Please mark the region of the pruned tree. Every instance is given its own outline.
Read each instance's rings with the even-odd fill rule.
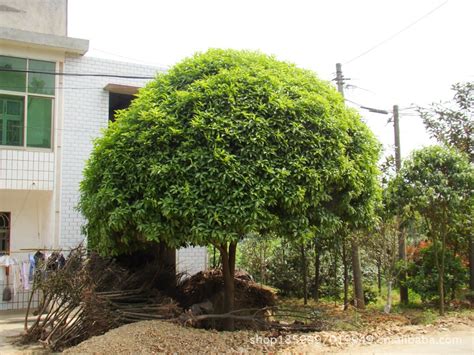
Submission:
[[[426,224],[427,234],[433,245],[435,262],[438,273],[439,306],[440,314],[444,314],[444,289],[445,259],[448,237],[459,237],[457,233],[460,222],[472,226],[474,213],[474,196],[472,192],[474,188],[474,167],[470,163],[466,155],[455,150],[438,146],[432,146],[414,152],[410,159],[406,160],[399,174],[389,185],[391,199],[411,212],[419,214]]]
[[[213,244],[220,252],[224,278],[224,313],[234,308],[234,275],[237,244],[250,232],[268,233],[272,231],[295,241],[313,237],[315,229],[325,220],[345,220],[353,226],[363,225],[373,213],[373,200],[377,198],[376,178],[379,147],[373,135],[355,112],[346,108],[342,98],[329,83],[319,80],[314,73],[254,52],[215,49],[184,60],[141,90],[129,109],[121,112],[115,121],[95,143],[94,150],[85,170],[79,207],[87,220],[84,230],[91,247],[103,253],[112,254],[145,247],[149,241],[161,241],[173,246]],[[228,318],[224,328],[233,329],[233,320]]]

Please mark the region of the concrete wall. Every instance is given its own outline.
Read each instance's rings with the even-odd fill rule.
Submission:
[[[13,256],[18,262],[27,261],[29,254],[34,254],[36,248],[44,249],[48,249],[52,248],[54,244],[53,231],[54,216],[53,209],[53,193],[50,191],[24,191],[0,190],[0,212],[11,212],[10,250]],[[28,305],[28,300],[31,293],[18,287],[13,294],[11,301],[4,302],[0,298],[0,311],[16,309],[25,309]],[[0,292],[2,292],[6,284],[5,267],[0,267]],[[13,280],[18,269],[10,268],[9,285],[12,290],[15,284]],[[34,299],[34,304],[38,305],[38,296],[36,295]],[[34,249],[32,250],[21,250],[23,249]]]
[[[59,121],[62,116],[61,102],[62,96],[60,77],[56,77],[56,84],[57,88],[55,100],[53,121],[54,133],[53,145],[52,149],[33,149],[25,147],[18,147],[12,148],[0,147],[0,211],[12,213],[11,251],[17,251],[23,248],[53,248],[58,246],[59,234],[55,232],[55,198],[58,192],[55,188],[56,174],[59,173],[58,160],[55,152],[58,141],[56,135]],[[6,45],[1,45],[1,54],[6,55],[33,59],[46,60],[58,63],[58,71],[64,58],[64,53],[48,51],[43,48],[36,49],[28,48],[23,45],[11,42]],[[5,14],[1,10],[5,8],[4,1],[0,0],[0,14]],[[25,2],[19,1],[14,3],[22,4]]]
[[[64,247],[73,247],[83,240],[80,229],[85,220],[75,209],[79,200],[79,184],[82,178],[82,172],[92,149],[92,141],[101,134],[101,129],[108,126],[109,92],[103,89],[107,84],[115,84],[141,87],[145,85],[147,80],[95,77],[83,77],[65,76],[64,81],[64,118],[61,173],[61,223],[60,244]],[[84,73],[100,73],[142,76],[154,76],[159,69],[155,67],[88,57],[76,57],[70,56],[65,59],[65,72]],[[177,252],[177,268],[179,272],[185,272],[192,274],[206,268],[206,248],[183,248]]]
[[[54,182],[54,153],[48,152],[20,150],[6,149],[0,149],[0,189],[25,190],[53,190]]]
[[[22,254],[28,254],[28,250],[20,254],[21,249],[30,248],[51,248],[55,245],[53,236],[54,228],[53,193],[49,191],[24,191],[0,190],[0,212],[11,212],[10,250],[14,252],[14,256],[22,260]]]
[[[0,26],[24,30],[29,31],[62,36],[66,36],[67,32],[67,0],[0,0]]]
[[[207,268],[207,249],[204,247],[190,247],[177,250],[176,256],[177,272],[180,273],[184,273],[188,275],[192,275]]]
[[[92,140],[101,135],[101,129],[105,128],[108,124],[109,92],[103,89],[109,83],[141,87],[145,85],[146,80],[139,80],[99,77],[83,77],[65,76],[64,81],[64,108],[62,157],[61,200],[61,244],[67,246],[76,246],[83,238],[80,230],[83,223],[83,218],[75,209],[79,200],[79,184],[82,178],[82,172],[92,149]],[[154,76],[157,70],[153,67],[88,57],[67,57],[65,63],[65,72],[82,73],[95,73],[124,74],[140,76]]]

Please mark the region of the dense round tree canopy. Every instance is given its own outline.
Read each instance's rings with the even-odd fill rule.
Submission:
[[[92,247],[104,253],[115,254],[134,250],[144,246],[146,241],[165,241],[169,246],[217,244],[237,241],[250,231],[276,230],[288,236],[300,236],[328,221],[335,223],[343,219],[357,225],[363,225],[373,213],[377,193],[376,180],[379,145],[355,111],[346,108],[343,99],[330,84],[317,78],[315,74],[259,53],[229,50],[210,50],[181,62],[164,74],[158,74],[155,80],[141,90],[129,109],[122,111],[116,120],[95,143],[94,150],[85,170],[79,207],[87,220],[84,230]]]
[[[454,149],[437,146],[431,146],[413,152],[410,158],[405,161],[403,167],[397,177],[390,182],[388,189],[389,198],[399,209],[404,207],[407,212],[418,212],[423,218],[430,219],[435,230],[439,229],[439,224],[449,223],[448,228],[454,228],[453,224],[457,221],[456,215],[462,216],[463,224],[470,224],[472,220],[472,214],[474,210],[474,197],[472,193],[474,189],[474,168],[470,163],[467,155]]]

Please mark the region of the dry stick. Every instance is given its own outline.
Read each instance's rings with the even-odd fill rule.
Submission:
[[[132,290],[114,291],[105,291],[97,292],[96,295],[101,296],[119,295],[132,294],[138,294],[141,292],[140,289],[132,289]]]
[[[49,295],[44,295],[43,304],[41,310],[38,315],[35,321],[29,328],[26,332],[30,332],[30,330],[34,330],[39,324],[41,319],[41,315],[43,314],[45,310],[47,305],[48,305],[49,301],[47,302],[46,300]]]
[[[62,319],[61,317],[66,313],[72,308],[72,309],[76,306],[73,304],[67,304],[70,302],[66,299],[62,299],[53,312],[49,312],[41,324],[39,322],[34,326],[44,329],[50,324],[51,328],[56,329],[55,322],[58,319]],[[45,302],[44,306],[54,306],[55,302],[59,302],[60,295],[56,296],[51,296],[47,298],[47,302]],[[41,337],[45,334],[40,330],[40,340],[42,340]]]
[[[51,349],[56,350],[65,347],[73,341],[77,341],[78,342],[82,341],[85,336],[84,328],[82,323],[75,324],[56,339],[52,339],[50,343],[48,344]]]
[[[76,321],[73,322],[72,325],[69,325],[61,336],[55,340],[55,343],[59,342],[61,339],[74,331],[74,328],[80,325],[81,319],[79,316],[80,315],[83,313],[83,309],[80,309],[76,315],[75,314]]]
[[[52,332],[49,337],[45,340],[46,344],[50,345],[51,346],[56,346],[52,344],[57,344],[59,341],[61,339],[69,333],[73,332],[74,331],[74,327],[78,321],[77,319],[73,319],[75,320],[70,320],[68,323],[61,327],[62,332],[56,338],[52,338],[55,333]]]
[[[216,314],[200,315],[196,316],[191,314],[191,318],[196,320],[213,319],[218,319],[231,318],[237,320],[254,320],[257,313],[273,308],[271,307],[264,307],[266,308],[257,309],[253,308],[243,309],[234,310],[227,313],[220,314]],[[248,316],[239,316],[235,314],[237,313],[246,312],[250,312],[251,311],[255,311],[254,315]]]
[[[56,326],[54,326],[54,319],[52,322],[52,329],[51,331],[45,340],[47,343],[51,337],[60,329],[65,327],[65,325],[64,321],[67,321],[72,312],[77,308],[73,307],[69,306],[71,307],[65,309],[61,314],[56,317],[56,322],[57,320]]]
[[[34,295],[34,294],[36,291],[35,283],[34,285],[33,283],[32,291],[30,295],[27,308],[25,318],[24,327],[25,333],[28,329],[28,319],[31,306]]]
[[[166,317],[162,315],[157,315],[141,313],[129,312],[125,312],[127,313],[122,313],[122,316],[125,317],[132,318],[149,319],[165,319]]]
[[[42,328],[45,328],[46,325],[50,320],[54,316],[61,311],[61,307],[67,302],[63,300],[62,300],[58,307],[53,311],[48,312],[41,325]],[[59,300],[59,296],[54,297],[54,299],[55,301]],[[55,302],[51,302],[53,303],[50,302],[52,307],[53,305],[54,307]]]

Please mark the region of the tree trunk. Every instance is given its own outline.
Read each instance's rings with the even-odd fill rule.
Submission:
[[[450,291],[450,301],[455,300],[456,296],[456,286],[453,282],[449,290],[447,290],[446,291],[446,295],[448,291]],[[455,257],[458,256],[459,248],[459,240],[457,239],[456,238],[453,242],[452,250],[453,254]],[[469,241],[468,242],[469,244]]]
[[[444,302],[444,275],[445,259],[446,241],[447,231],[446,226],[448,222],[446,208],[443,208],[443,218],[439,218],[439,225],[435,226],[431,225],[431,232],[433,240],[433,245],[435,256],[435,262],[438,273],[438,280],[439,302],[439,312],[442,317],[445,311]],[[440,234],[441,240],[441,252],[439,252],[439,246],[437,242],[436,234],[439,230]],[[437,216],[435,216],[430,219],[434,221]],[[434,228],[438,227],[437,230]]]
[[[380,258],[377,258],[376,264],[377,268],[377,279],[378,293],[380,296],[382,292],[381,285],[381,266],[381,262]]]
[[[440,279],[440,315],[444,315],[445,309],[444,305],[445,301],[444,279],[445,267],[446,240],[447,234],[446,224],[448,223],[446,209],[443,210],[444,214],[443,215],[445,218],[445,223],[443,223],[443,225],[441,229],[442,233],[442,239],[441,262],[441,266],[439,271]]]
[[[168,285],[170,290],[176,287],[176,249],[167,246],[163,241],[158,244],[158,260],[160,260],[162,269],[162,273],[163,277],[160,281]]]
[[[444,297],[444,278],[442,274],[440,272],[439,276],[438,281],[439,279],[439,296],[440,298],[439,303],[440,301],[439,308],[439,312],[441,316],[443,316],[445,312]]]
[[[338,246],[339,245],[335,244],[334,249],[334,254],[333,252],[334,257],[333,268],[333,286],[332,293],[334,297],[334,303],[335,307],[337,305],[337,301],[339,298],[339,292],[338,285],[337,272]]]
[[[402,270],[399,275],[400,293],[400,302],[405,305],[409,304],[408,289],[406,286],[407,273],[406,270]],[[403,262],[403,267],[405,267],[406,261],[406,247],[405,234],[401,227],[399,233],[399,260]]]
[[[318,246],[315,240],[315,282],[314,295],[314,299],[317,303],[319,301],[319,297],[320,291],[319,293],[320,285],[320,250],[318,250]]]
[[[392,282],[390,279],[387,283],[387,300],[386,304],[384,308],[384,312],[388,315],[391,311],[392,303],[392,297],[391,293],[392,289]]]
[[[303,291],[304,305],[306,305],[308,300],[308,296],[307,277],[307,264],[305,248],[304,244],[303,243],[301,246],[301,253],[302,263],[301,267],[302,267],[303,287]]]
[[[212,268],[216,268],[217,264],[216,266],[216,248],[217,247],[213,246],[213,261],[212,266],[213,264]]]
[[[472,291],[474,291],[474,237],[471,235],[469,239],[469,261],[470,279],[470,283],[469,283],[471,292]]]
[[[361,268],[359,254],[359,249],[357,243],[354,241],[351,242],[352,256],[353,282],[354,284],[354,297],[355,307],[361,309],[365,309],[365,305],[363,288]]]
[[[219,245],[219,249],[221,256],[222,264],[222,268],[224,283],[224,306],[223,313],[228,313],[234,310],[235,292],[235,284],[234,280],[235,270],[235,262],[237,242],[233,242],[228,245],[226,244]],[[225,318],[223,324],[224,330],[230,331],[234,331],[234,319],[230,318]]]
[[[344,310],[347,310],[349,302],[348,297],[349,278],[348,271],[348,263],[347,256],[346,245],[345,241],[343,241],[342,246],[343,270],[344,284]]]
[[[435,264],[438,272],[438,280],[439,304],[439,311],[440,315],[444,315],[444,280],[441,269],[441,264],[439,258],[438,240],[434,236],[433,240],[433,244],[435,260]]]

